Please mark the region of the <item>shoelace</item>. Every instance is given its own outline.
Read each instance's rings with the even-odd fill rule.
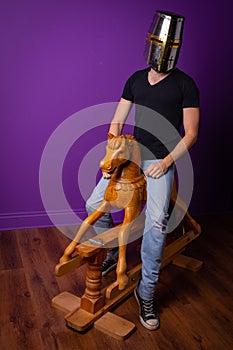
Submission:
[[[142,300],[143,307],[147,316],[151,315],[155,315],[155,312],[154,307],[153,300]]]

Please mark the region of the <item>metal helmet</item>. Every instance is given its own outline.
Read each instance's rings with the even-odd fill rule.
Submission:
[[[145,51],[145,57],[148,65],[150,65],[155,71],[160,72],[167,72],[174,68],[176,65],[178,58],[182,40],[183,29],[184,21],[184,17],[177,14],[172,13],[164,11],[156,11],[155,15],[147,36],[147,41]]]

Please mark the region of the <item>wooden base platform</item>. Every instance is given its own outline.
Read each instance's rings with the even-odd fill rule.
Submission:
[[[127,287],[122,291],[120,291],[115,287],[111,295],[111,299],[105,299],[105,305],[99,310],[95,313],[91,313],[81,308],[81,298],[77,297],[71,293],[65,292],[59,294],[52,299],[52,306],[66,313],[65,318],[66,324],[73,329],[80,332],[84,331],[92,325],[96,321],[100,318],[106,313],[132,293],[138,282],[139,277],[141,269],[141,265],[138,265],[128,273],[129,278],[129,282]],[[106,289],[101,291],[103,295],[106,293]]]
[[[124,340],[132,333],[135,327],[131,321],[128,325],[127,321],[119,317],[115,318],[113,314],[109,313],[110,310],[132,293],[137,284],[140,277],[141,267],[141,263],[128,272],[129,282],[125,289],[120,291],[116,282],[105,288],[100,291],[99,294],[104,304],[99,307],[93,308],[89,311],[82,307],[82,299],[72,294],[65,292],[58,295],[52,299],[52,306],[62,311],[66,314],[65,317],[66,325],[71,328],[79,332],[83,332],[84,331],[94,324],[94,327],[117,339]],[[192,271],[197,271],[202,267],[202,262],[193,258],[188,257],[180,254],[184,251],[186,245],[197,237],[192,230],[165,247],[163,259],[161,268],[172,262],[174,265],[188,269]],[[114,325],[114,327],[107,326],[109,318]],[[79,245],[79,252],[81,249]],[[73,267],[75,264],[71,263]],[[85,247],[85,253],[87,248]]]

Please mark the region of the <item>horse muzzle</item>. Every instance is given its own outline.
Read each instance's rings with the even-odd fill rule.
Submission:
[[[111,173],[115,170],[116,166],[114,166],[112,162],[108,162],[107,160],[107,162],[103,159],[102,161],[101,159],[100,165],[100,169],[101,167],[102,171],[109,173]]]

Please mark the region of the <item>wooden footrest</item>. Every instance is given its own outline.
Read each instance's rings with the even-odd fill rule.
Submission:
[[[75,295],[68,292],[63,292],[59,294],[52,299],[52,307],[53,307],[65,313],[68,313],[74,310],[79,308],[81,304],[81,298],[76,296]]]
[[[203,262],[194,258],[192,258],[181,254],[177,256],[172,260],[172,264],[176,266],[180,267],[193,271],[197,271],[202,267],[203,263]]]
[[[104,315],[94,323],[94,328],[118,340],[124,340],[130,336],[136,328],[135,324],[121,317],[110,312],[108,312]]]

